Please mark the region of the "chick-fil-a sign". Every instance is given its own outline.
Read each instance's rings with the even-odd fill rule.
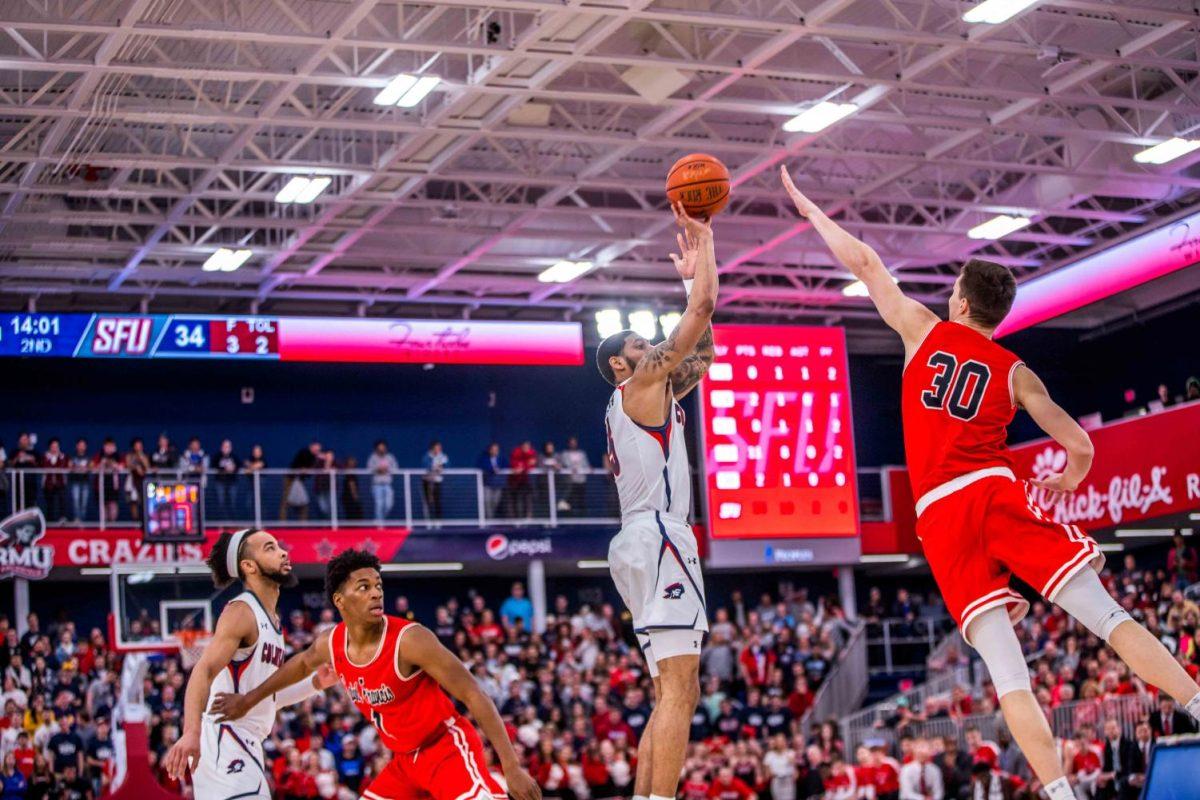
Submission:
[[[1054,521],[1090,529],[1110,527],[1200,508],[1200,447],[1195,446],[1200,428],[1200,401],[1150,415],[1116,422],[1090,432],[1095,449],[1095,460],[1089,475],[1073,494],[1058,495],[1039,489],[1031,489],[1031,499]],[[1066,453],[1054,441],[1040,440],[1013,449],[1017,474],[1022,477],[1041,477],[1062,471],[1067,459]]]

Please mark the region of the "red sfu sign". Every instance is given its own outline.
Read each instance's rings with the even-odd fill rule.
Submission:
[[[1100,529],[1129,524],[1200,508],[1200,402],[1144,416],[1115,422],[1089,432],[1095,447],[1095,460],[1089,475],[1074,493],[1057,499],[1042,490],[1033,490],[1033,499],[1051,519],[1057,522],[1077,525],[1085,529]],[[1062,470],[1067,454],[1053,440],[1038,440],[1013,449],[1017,477],[1039,477]]]

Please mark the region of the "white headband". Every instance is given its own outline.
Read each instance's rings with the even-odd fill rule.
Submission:
[[[237,531],[233,534],[230,540],[226,555],[226,561],[227,571],[231,578],[238,579],[238,554],[242,541],[249,535],[255,531],[255,529],[248,528]]]

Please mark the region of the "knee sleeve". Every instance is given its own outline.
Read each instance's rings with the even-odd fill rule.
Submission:
[[[1002,698],[1009,692],[1020,690],[1031,691],[1032,687],[1028,668],[1005,606],[988,609],[970,621],[968,636],[974,647],[980,654],[987,667],[998,696]]]
[[[1055,599],[1055,603],[1077,620],[1096,636],[1107,642],[1112,633],[1120,624],[1131,620],[1130,616],[1105,589],[1094,569],[1086,568],[1081,570],[1062,586]]]

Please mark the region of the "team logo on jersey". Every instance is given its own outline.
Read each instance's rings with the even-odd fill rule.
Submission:
[[[364,703],[374,706],[382,705],[393,701],[395,696],[391,688],[386,684],[376,689],[365,688],[365,678],[359,678],[356,682],[344,684],[353,703]]]
[[[30,579],[44,579],[52,568],[55,552],[53,546],[37,544],[46,533],[46,521],[40,508],[32,508],[17,513],[0,522],[0,578],[15,577]]]
[[[665,599],[680,599],[684,594],[684,585],[680,582],[676,582],[666,587],[663,597]]]
[[[239,774],[245,769],[245,762],[241,759],[235,759],[228,764],[227,769],[227,774]]]

